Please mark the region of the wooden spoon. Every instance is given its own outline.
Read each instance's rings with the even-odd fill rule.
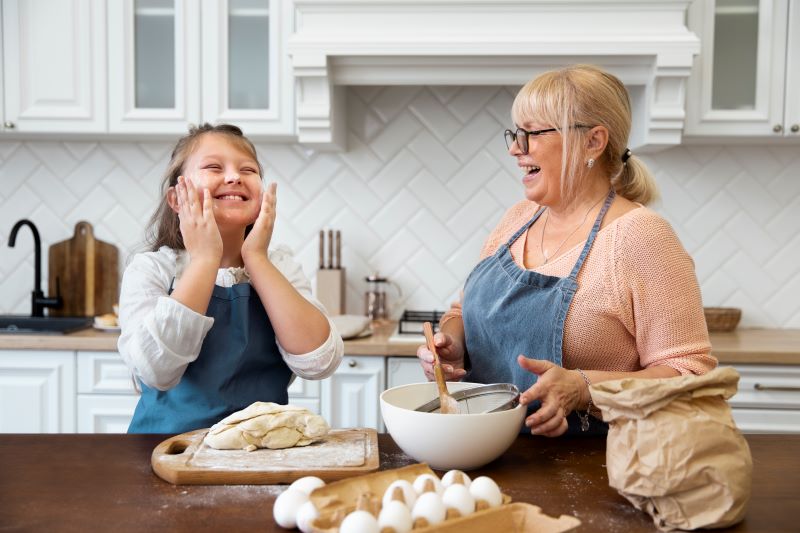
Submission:
[[[444,377],[438,354],[434,343],[432,326],[430,322],[423,322],[423,328],[428,348],[432,352],[434,361],[433,363],[434,373],[439,392],[440,404],[440,413],[445,414],[459,414],[458,402],[449,394]]]

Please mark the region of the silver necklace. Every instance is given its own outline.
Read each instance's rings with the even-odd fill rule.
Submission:
[[[544,258],[544,264],[548,263],[549,259],[553,257],[558,252],[568,239],[576,233],[578,229],[582,227],[586,221],[589,214],[607,195],[607,193],[591,206],[586,212],[581,222],[565,237],[551,255],[546,254],[544,249],[543,244],[547,223],[549,220],[549,208],[545,214],[547,217],[544,223],[540,240],[540,250],[541,254]]]

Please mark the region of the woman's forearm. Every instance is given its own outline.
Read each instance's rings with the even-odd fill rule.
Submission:
[[[320,347],[330,336],[330,327],[327,319],[321,311],[302,296],[266,256],[246,262],[251,284],[257,292],[268,315],[278,341],[285,350],[294,354],[306,354]]]
[[[611,371],[589,370],[583,370],[583,374],[587,377],[591,384],[618,379],[631,378],[639,378],[648,379],[667,378],[679,376],[680,372],[670,366],[659,365],[632,372]],[[588,386],[582,388],[581,400],[576,409],[587,409],[589,402],[589,395]],[[584,378],[580,376],[581,382]],[[573,371],[578,374],[577,370]]]

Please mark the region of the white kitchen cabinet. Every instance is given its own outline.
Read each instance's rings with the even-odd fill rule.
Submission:
[[[106,3],[102,0],[2,0],[2,89],[3,133],[104,132],[107,126],[105,17]]]
[[[767,137],[800,139],[800,15],[800,3],[788,0],[697,0],[689,7],[688,26],[699,35],[701,40],[701,53],[696,57],[689,83],[686,102],[687,115],[684,133],[688,136],[723,137]]]
[[[304,407],[317,414],[321,414],[320,405],[320,381],[311,380],[307,380],[300,378],[295,378],[288,388],[289,403],[297,406]]]
[[[737,393],[730,399],[733,415],[738,427],[745,433],[800,433],[800,367],[776,365],[735,365],[734,368],[741,374]]]
[[[388,357],[386,362],[387,366],[387,389],[402,385],[417,383],[423,383],[428,381],[421,366],[417,357]]]
[[[87,352],[77,352],[77,431],[81,433],[126,433],[139,398],[131,373],[117,352]]]
[[[384,388],[384,372],[385,358],[380,356],[346,356],[335,373],[321,382],[321,403],[322,415],[332,428],[367,427],[383,430],[379,407],[379,396]]]
[[[122,0],[110,3],[108,9],[109,47],[109,128],[111,132],[136,133],[186,133],[188,124],[227,122],[238,124],[247,135],[291,135],[294,129],[292,79],[284,44],[291,26],[291,6],[278,0],[148,0]]]
[[[14,350],[2,350],[0,354],[0,433],[73,433],[75,429],[76,403],[75,352],[69,351]]]
[[[235,123],[248,135],[290,135],[294,133],[294,100],[291,67],[285,50],[289,32],[292,27],[293,10],[290,3],[278,0],[204,0],[202,7],[202,88],[202,115],[204,121]]]
[[[187,124],[200,122],[200,6],[195,0],[117,0],[108,4],[109,96],[109,132],[186,134]]]

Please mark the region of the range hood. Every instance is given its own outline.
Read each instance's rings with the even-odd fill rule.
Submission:
[[[597,64],[621,78],[631,93],[634,116],[630,146],[640,151],[657,151],[680,143],[684,120],[685,87],[695,53],[699,52],[699,40],[685,25],[687,0],[294,0],[294,30],[287,43],[296,85],[298,142],[344,149],[346,136],[344,88],[351,85],[469,85],[520,86],[540,72],[579,62]]]

